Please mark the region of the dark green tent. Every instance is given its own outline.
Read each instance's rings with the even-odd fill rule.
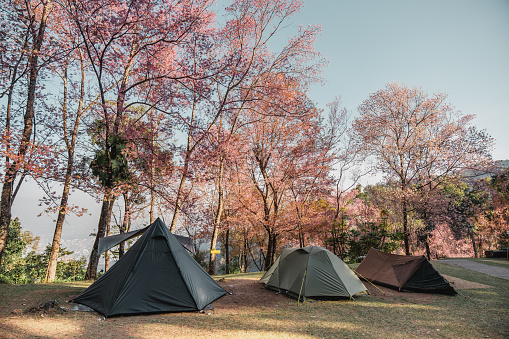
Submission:
[[[284,249],[276,261],[264,275],[260,281],[265,283],[267,287],[290,295],[294,297],[300,297],[318,299],[329,299],[349,297],[359,294],[366,294],[366,288],[359,279],[353,272],[342,260],[332,253],[324,248],[315,246],[310,246],[303,248],[288,248]]]
[[[150,313],[195,311],[204,309],[215,300],[226,294],[225,290],[214,281],[192,257],[169,230],[159,218],[151,224],[141,237],[115,265],[72,301],[90,307],[107,317],[121,315],[128,315]]]
[[[97,255],[100,256],[104,252],[108,250],[122,242],[134,238],[143,234],[151,225],[144,228],[128,232],[100,238],[98,244],[98,250]],[[196,254],[193,242],[191,238],[174,234],[175,238],[179,241],[179,243],[192,253]]]
[[[363,279],[400,290],[404,290],[416,292],[425,292],[452,295],[456,294],[454,289],[445,278],[438,273],[424,256],[411,256],[399,255],[387,253],[371,248],[366,256],[356,270],[357,274]]]

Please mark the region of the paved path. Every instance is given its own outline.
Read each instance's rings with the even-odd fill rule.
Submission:
[[[460,266],[472,270],[497,277],[509,280],[509,269],[503,267],[483,264],[471,261],[470,260],[458,259],[450,260],[446,259],[444,260],[439,260],[438,262],[456,266]]]

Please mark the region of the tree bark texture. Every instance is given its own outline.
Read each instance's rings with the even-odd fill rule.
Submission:
[[[113,204],[113,200],[111,199],[109,190],[104,194],[100,217],[98,225],[98,228],[94,244],[89,258],[89,262],[85,276],[85,280],[93,279],[97,279],[97,269],[99,260],[98,251],[98,243],[100,238],[104,237],[109,219],[108,215],[109,211],[111,214],[110,204]]]
[[[471,229],[470,231],[469,229],[468,234],[471,240],[474,252],[474,257],[477,258],[479,257],[478,250],[476,244],[475,236]]]
[[[17,154],[21,161],[23,161],[29,146],[33,125],[36,86],[39,68],[38,61],[38,57],[44,41],[44,35],[50,10],[52,4],[51,0],[48,0],[43,3],[43,9],[38,31],[33,44],[33,48],[30,55],[29,62],[29,69],[30,73],[27,94],[26,110],[24,116],[24,126],[20,145]],[[6,240],[10,224],[12,201],[11,202],[13,184],[18,172],[18,162],[14,161],[6,170],[3,185],[0,203],[0,266],[4,250],[6,244]]]
[[[403,228],[404,238],[405,254],[407,255],[411,255],[410,252],[410,243],[409,241],[410,235],[408,227],[408,209],[406,200],[403,200],[402,206],[403,220]]]
[[[428,260],[431,260],[431,253],[429,243],[429,236],[430,235],[426,234],[425,245],[426,251],[426,255]]]
[[[212,275],[215,274],[216,262],[216,254],[211,252],[216,248],[219,231],[220,223],[224,208],[223,183],[224,165],[224,161],[222,158],[219,165],[218,186],[218,202],[215,219],[214,220],[213,231],[211,241],[210,249],[209,266],[208,273]]]
[[[81,59],[81,90],[77,113],[70,140],[69,138],[67,124],[67,71],[65,72],[64,83],[64,91],[63,116],[64,138],[67,148],[67,152],[68,158],[63,190],[53,239],[52,244],[51,251],[46,272],[45,281],[47,283],[54,281],[57,267],[57,261],[59,254],[61,238],[68,200],[72,177],[72,173],[74,169],[74,157],[76,141],[77,138],[80,121],[83,114],[83,100],[85,95],[84,91],[85,81],[85,73],[83,61]]]
[[[124,193],[124,211],[125,211],[123,220],[122,225],[119,230],[121,234],[128,232],[130,227],[130,205],[129,201],[128,194]],[[119,259],[121,259],[125,252],[125,241],[124,241],[119,244]]]
[[[267,231],[268,233],[268,239],[267,254],[265,258],[264,265],[264,270],[268,270],[275,260],[275,257],[277,245],[277,234],[271,229]]]
[[[248,251],[247,244],[247,238],[245,234],[244,233],[242,250],[239,262],[240,270],[241,273],[247,273],[247,249]]]
[[[229,241],[229,229],[226,230],[225,241],[225,274],[230,274],[230,260]]]

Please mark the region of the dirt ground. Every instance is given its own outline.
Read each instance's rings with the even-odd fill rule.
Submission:
[[[247,279],[221,279],[218,283],[229,293],[213,303],[214,308],[213,313],[232,314],[240,312],[249,314],[256,312],[261,308],[287,308],[293,306],[297,303],[296,299],[283,294],[279,294],[273,290],[264,288],[263,284],[259,283],[257,279]],[[355,298],[385,298],[389,299],[402,298],[406,302],[421,304],[426,304],[438,298],[447,298],[447,296],[435,294],[404,292],[400,292],[396,290],[381,286],[376,285],[363,281],[363,283],[369,292],[369,296],[361,296]],[[444,276],[452,285],[456,290],[478,288],[489,288],[489,286],[449,276]],[[43,313],[61,313],[60,306],[67,308],[74,306],[74,303],[65,303],[75,296],[69,296],[62,301],[62,304]],[[33,312],[28,309],[17,309],[10,314],[33,313],[42,313],[35,306]]]
[[[261,307],[273,307],[284,308],[296,303],[296,299],[290,297],[282,294],[277,294],[274,290],[266,289],[257,280],[241,279],[225,279],[218,282],[224,289],[234,294],[229,294],[213,302],[216,312],[230,312],[241,307],[251,308],[255,309]],[[417,303],[425,303],[430,302],[437,298],[446,298],[446,296],[435,294],[404,292],[400,292],[386,287],[376,286],[367,282],[363,282],[371,295],[365,297],[372,297],[393,298],[396,296],[402,297],[409,301]],[[456,290],[476,288],[489,288],[489,286],[448,276],[444,276]]]
[[[216,311],[225,312],[234,312],[239,308],[243,307],[255,310],[261,307],[280,308],[286,308],[297,300],[282,294],[276,294],[276,291],[265,289],[261,283],[258,283],[258,280],[250,279],[223,279],[218,282],[226,291],[233,294],[228,294],[217,300],[213,304]]]
[[[363,281],[363,283],[367,288],[369,292],[371,297],[380,297],[393,298],[396,296],[405,298],[408,301],[412,301],[416,303],[425,303],[433,300],[437,298],[447,298],[448,296],[437,294],[422,293],[418,293],[403,291],[398,291],[394,289],[389,288],[377,285],[374,285],[367,282]],[[462,279],[444,275],[441,275],[448,280],[455,290],[467,289],[486,288],[490,288],[490,286],[465,280]]]

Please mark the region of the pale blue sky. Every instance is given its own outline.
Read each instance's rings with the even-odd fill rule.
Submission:
[[[323,31],[316,43],[316,47],[330,63],[323,74],[328,83],[323,87],[314,87],[309,96],[322,108],[336,96],[341,95],[343,105],[353,112],[372,93],[385,87],[387,82],[398,82],[420,87],[428,93],[443,92],[448,94],[448,102],[466,114],[476,114],[474,124],[481,129],[486,129],[496,140],[494,159],[509,159],[509,0],[428,0],[424,1],[400,0],[309,0],[304,2],[304,8],[292,21],[292,26],[321,24]]]
[[[296,26],[321,24],[323,31],[316,44],[316,48],[330,62],[323,75],[328,83],[323,87],[314,87],[309,96],[322,108],[336,96],[341,95],[344,106],[355,113],[356,109],[369,94],[385,87],[387,82],[400,82],[412,86],[418,86],[429,93],[439,91],[449,94],[449,102],[464,113],[477,115],[475,123],[478,128],[485,129],[496,139],[494,159],[509,159],[509,41],[509,0],[428,0],[424,1],[400,0],[307,0],[301,13],[293,18],[289,27],[282,32],[282,38],[294,34]],[[99,216],[99,207],[91,198],[80,193],[71,196],[71,202],[89,208],[92,215],[79,218],[73,216],[67,217],[63,232],[64,246],[78,250],[79,255],[89,251],[93,238],[87,236],[96,229]],[[32,182],[25,185],[15,203],[13,216],[21,216],[23,227],[42,237],[41,245],[45,245],[51,239],[54,228],[53,218],[46,216],[36,218],[42,208],[37,206],[41,194]],[[219,0],[218,8],[227,2]]]

